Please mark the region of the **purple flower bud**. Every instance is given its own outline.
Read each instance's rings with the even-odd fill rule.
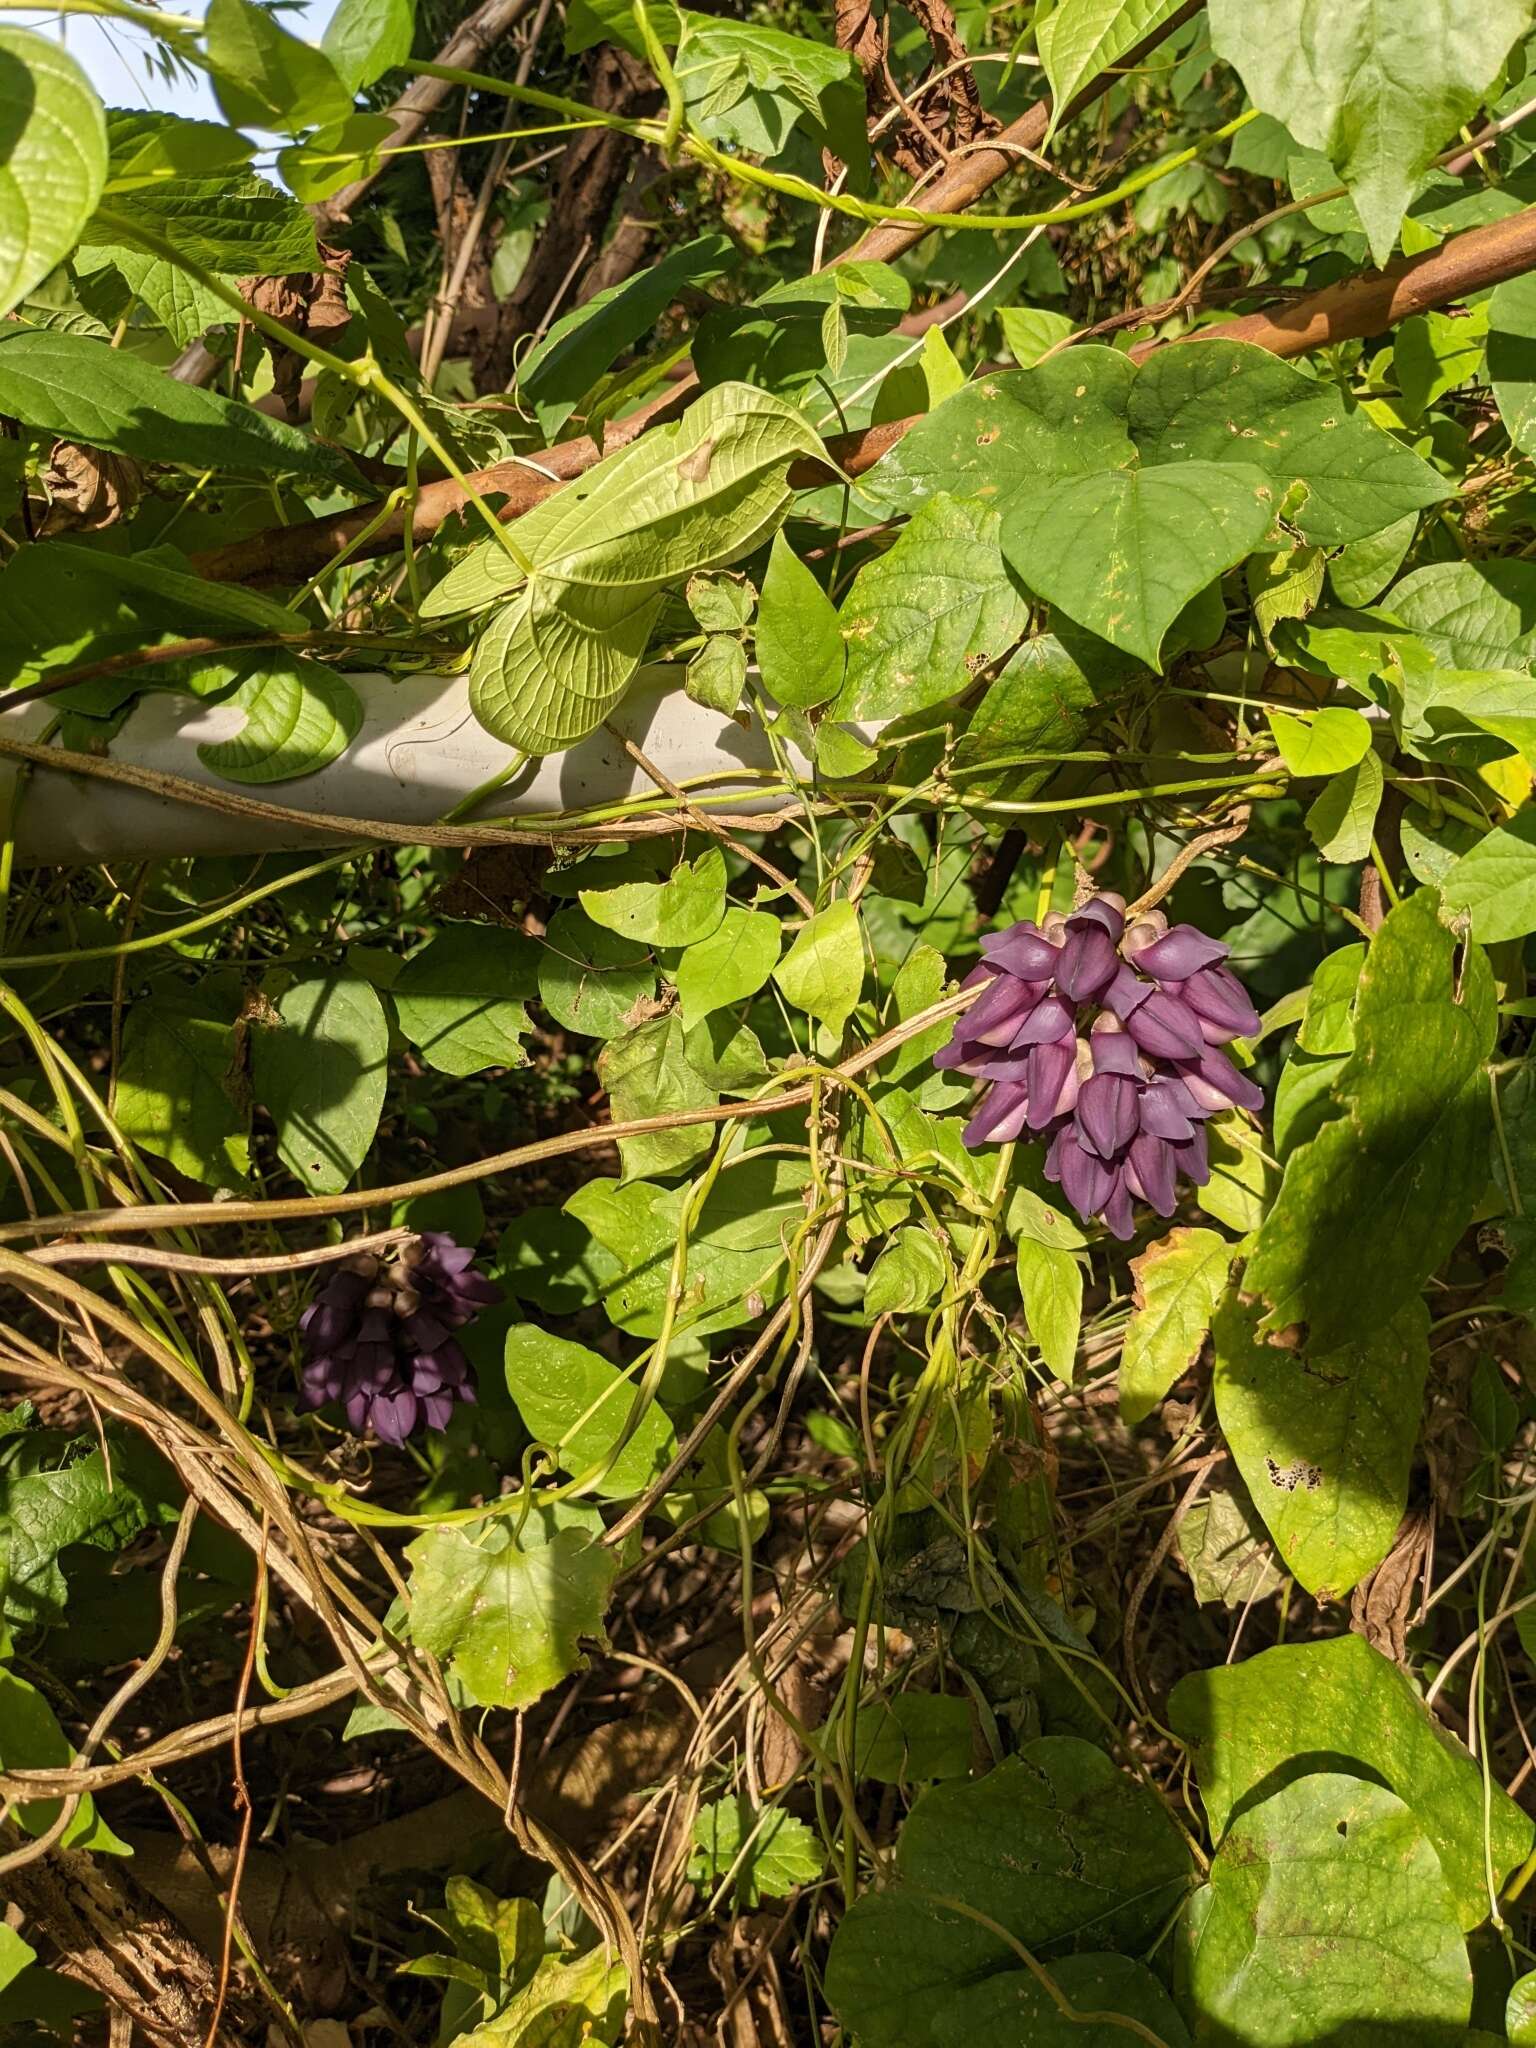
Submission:
[[[1074,1115],[1080,1138],[1105,1161],[1113,1160],[1129,1145],[1138,1128],[1140,1086],[1125,1074],[1096,1072],[1080,1089]]]
[[[1114,1192],[1118,1178],[1106,1163],[1082,1144],[1074,1126],[1068,1123],[1059,1130],[1048,1155],[1045,1170],[1047,1177],[1059,1184],[1068,1201],[1085,1219],[1098,1213]]]
[[[1114,892],[1105,891],[1091,897],[1071,913],[1067,920],[1068,931],[1085,923],[1096,923],[1104,929],[1113,943],[1118,944],[1125,929],[1125,900]]]
[[[1131,1142],[1128,1159],[1129,1174],[1141,1196],[1162,1216],[1171,1216],[1176,1206],[1176,1165],[1174,1148],[1167,1140],[1142,1132]]]
[[[1263,1107],[1262,1091],[1242,1074],[1225,1054],[1211,1047],[1204,1047],[1198,1061],[1182,1072],[1185,1084],[1197,1102],[1205,1102],[1214,1112],[1232,1106],[1258,1111]]]
[[[1163,989],[1154,989],[1145,1001],[1136,1006],[1125,1021],[1127,1032],[1144,1052],[1155,1058],[1174,1059],[1196,1059],[1205,1047],[1199,1021],[1176,996]]]
[[[963,1036],[969,1043],[1000,1046],[1007,1044],[1018,1026],[1045,997],[1044,985],[1022,982],[1010,976],[999,975],[977,1000],[963,1023]]]
[[[1223,1043],[1235,1037],[1251,1037],[1261,1029],[1262,1019],[1241,984],[1229,970],[1219,966],[1206,966],[1184,980],[1178,987],[1179,998],[1204,1021],[1218,1028],[1221,1035],[1212,1042]]]
[[[1027,1121],[1029,1129],[1042,1130],[1057,1116],[1071,1109],[1079,1092],[1078,1084],[1075,1035],[1069,1034],[1060,1039],[1032,1047],[1028,1053],[1027,1082],[1030,1106]]]
[[[1022,1082],[998,1081],[992,1086],[962,1133],[962,1142],[971,1149],[984,1142],[1005,1143],[1017,1138],[1025,1127],[1028,1109],[1028,1093]]]
[[[1134,1235],[1134,1219],[1132,1207],[1132,1194],[1127,1173],[1123,1171],[1116,1175],[1113,1188],[1102,1209],[1102,1219],[1113,1236],[1122,1241],[1129,1241]]]
[[[1143,1091],[1140,1103],[1140,1129],[1149,1136],[1168,1140],[1181,1141],[1192,1135],[1196,1120],[1204,1115],[1183,1083],[1175,1079],[1157,1078]]]
[[[986,935],[981,942],[981,951],[989,967],[1027,981],[1049,981],[1055,974],[1062,958],[1060,950],[1042,935],[1038,927],[1028,921],[1022,921],[1005,931]]]
[[[1016,1031],[1009,1042],[1012,1049],[1054,1041],[1071,1031],[1075,1022],[1074,1009],[1058,995],[1048,995],[1041,1000]]]
[[[1094,1073],[1099,1074],[1116,1073],[1139,1079],[1142,1075],[1141,1057],[1135,1042],[1127,1035],[1112,1015],[1102,1015],[1095,1021],[1089,1041]]]
[[[1075,917],[1068,922],[1066,941],[1059,956],[1056,984],[1062,995],[1074,1004],[1098,1000],[1113,980],[1120,963],[1113,939],[1099,922]]]
[[[1200,932],[1193,926],[1182,924],[1135,950],[1132,956],[1139,971],[1159,981],[1181,982],[1202,969],[1224,960],[1229,950],[1225,945]]]

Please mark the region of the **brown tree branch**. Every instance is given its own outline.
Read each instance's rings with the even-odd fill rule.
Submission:
[[[1385,271],[1348,279],[1292,302],[1200,330],[1177,345],[1208,339],[1245,341],[1287,358],[1342,340],[1380,333],[1417,312],[1455,302],[1471,293],[1536,268],[1536,212],[1536,207],[1452,238],[1433,251],[1395,263]],[[213,580],[288,583],[306,579],[380,516],[375,504],[293,526],[268,530],[194,558],[199,573]],[[469,479],[480,494],[502,497],[501,517],[512,521],[616,446],[625,444],[678,398],[672,391],[614,429],[604,452],[587,438],[559,445],[538,457],[539,468],[508,461],[476,473]],[[846,475],[862,475],[923,416],[919,415],[828,440],[829,459]],[[449,479],[423,488],[414,509],[413,531],[418,543],[465,507],[461,485]],[[359,554],[387,554],[402,543],[403,515],[381,521],[359,548]],[[789,473],[797,487],[826,482],[829,471],[817,462],[801,461]],[[1164,343],[1145,343],[1132,353],[1139,360]]]

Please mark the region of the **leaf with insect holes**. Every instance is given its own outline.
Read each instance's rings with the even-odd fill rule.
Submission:
[[[601,1545],[602,1522],[595,1510],[564,1504],[534,1505],[525,1516],[435,1527],[411,1542],[406,1553],[411,1563],[409,1634],[421,1648],[448,1664],[478,1705],[525,1708],[586,1663],[582,1641],[606,1642],[602,1620],[621,1559],[618,1551]]]
[[[1025,583],[1080,625],[1160,671],[1160,649],[1167,630],[1188,601],[1260,544],[1272,524],[1280,500],[1273,484],[1259,468],[1180,461],[1142,469],[1120,469],[1064,479],[1010,504],[1002,525],[1002,550]]]

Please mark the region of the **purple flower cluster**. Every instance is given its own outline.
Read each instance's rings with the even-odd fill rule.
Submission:
[[[1202,1185],[1209,1177],[1204,1120],[1234,1105],[1257,1110],[1264,1097],[1219,1048],[1259,1029],[1259,1016],[1237,978],[1223,964],[1229,949],[1186,924],[1171,928],[1156,910],[1127,921],[1123,899],[1106,891],[1067,916],[1053,912],[1039,925],[1026,920],[982,940],[984,959],[965,984],[988,983],[934,1061],[991,1083],[963,1135],[966,1145],[1012,1141],[1027,1131],[1051,1139],[1045,1171],[1083,1218],[1100,1217],[1119,1239],[1133,1235],[1132,1199],[1146,1200],[1163,1217],[1174,1212],[1179,1177]]]
[[[364,1253],[347,1260],[332,1276],[299,1320],[304,1353],[302,1406],[311,1408],[342,1401],[349,1427],[359,1435],[370,1429],[384,1443],[400,1446],[419,1423],[443,1430],[456,1402],[476,1399],[468,1359],[451,1333],[471,1323],[483,1307],[501,1300],[501,1289],[473,1269],[473,1251],[457,1244],[447,1232],[422,1232],[386,1260]]]

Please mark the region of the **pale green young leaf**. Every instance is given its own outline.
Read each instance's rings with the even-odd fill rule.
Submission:
[[[1308,721],[1274,710],[1266,714],[1275,743],[1292,777],[1330,776],[1354,767],[1371,745],[1371,727],[1360,712],[1349,707],[1331,706],[1319,710]]]
[[[676,983],[685,1023],[691,1025],[715,1011],[740,1003],[764,987],[780,954],[781,936],[780,920],[768,912],[752,911],[734,905],[728,908],[713,934],[686,947],[676,971]]]
[[[1129,1426],[1142,1421],[1198,1357],[1217,1303],[1225,1289],[1234,1246],[1215,1231],[1180,1225],[1130,1262],[1134,1285],[1133,1311],[1125,1332],[1119,1374],[1120,1417]]]
[[[1413,1809],[1420,1830],[1435,1844],[1464,1932],[1482,1924],[1488,1911],[1483,1774],[1458,1739],[1427,1711],[1412,1679],[1359,1635],[1346,1630],[1330,1639],[1282,1645],[1232,1665],[1191,1673],[1175,1685],[1169,1703],[1169,1726],[1190,1746],[1213,1839],[1220,1843],[1235,1815],[1253,1805],[1255,1792],[1275,1792],[1313,1771],[1320,1755],[1350,1769],[1358,1779],[1381,1782]],[[1526,1858],[1533,1840],[1533,1823],[1495,1783],[1487,1817],[1486,1840],[1496,1886]]]
[[[494,1066],[516,1067],[528,1064],[522,1041],[530,1028],[525,1003],[537,994],[540,951],[537,942],[515,931],[454,924],[443,929],[404,965],[390,991],[402,1032],[436,1071],[463,1076]]]
[[[249,1169],[248,1116],[238,1108],[234,1089],[235,1047],[232,1027],[191,993],[177,989],[133,1003],[126,1013],[114,1100],[114,1120],[127,1138],[162,1158],[183,1173],[217,1187],[243,1189]]]
[[[789,1003],[835,1032],[841,1032],[858,1001],[866,969],[863,942],[855,907],[842,898],[816,914],[802,928],[788,951],[773,970],[773,978]]]
[[[207,60],[222,113],[235,126],[271,129],[292,136],[303,129],[345,119],[352,110],[352,95],[324,51],[290,34],[258,0],[211,0],[205,19]]]
[[[1411,418],[1420,419],[1442,396],[1471,381],[1481,369],[1488,340],[1490,311],[1488,306],[1461,308],[1455,315],[1433,311],[1412,316],[1394,331],[1393,363],[1401,399]]]
[[[628,1976],[624,1965],[611,1957],[605,1944],[600,1943],[585,1953],[570,1958],[556,1953],[542,1955],[530,1979],[486,2022],[454,2037],[454,2048],[617,2048],[626,2024]]]
[[[619,702],[638,670],[663,599],[657,593],[541,581],[497,614],[477,640],[469,668],[470,704],[478,720],[492,735],[530,755],[540,756],[564,750],[599,727]]]
[[[1376,818],[1385,785],[1385,774],[1381,758],[1369,748],[1354,767],[1333,775],[1305,813],[1305,824],[1324,861],[1336,864],[1354,864],[1366,858],[1370,851]]]
[[[905,1227],[894,1232],[879,1253],[869,1272],[863,1304],[865,1314],[871,1318],[884,1314],[909,1312],[926,1307],[941,1293],[948,1271],[942,1252],[927,1228]]]
[[[77,61],[57,42],[18,27],[0,24],[0,319],[4,319],[69,254],[101,194],[108,169],[107,127],[101,103]]]
[[[1472,937],[1484,944],[1494,944],[1536,931],[1536,812],[1528,809],[1484,834],[1445,874],[1441,890],[1447,909],[1469,918]]]
[[[764,687],[779,703],[802,708],[814,707],[835,696],[842,685],[846,650],[835,607],[810,569],[796,556],[782,533],[775,535],[763,587],[756,629],[756,651]]]
[[[560,1469],[574,1478],[582,1477],[609,1458],[624,1432],[639,1394],[639,1378],[624,1373],[594,1352],[526,1323],[509,1330],[504,1350],[507,1386],[533,1439],[553,1452]],[[641,1494],[665,1469],[677,1447],[672,1425],[655,1402],[646,1407],[593,1490],[602,1498],[624,1500]]]
[[[488,607],[517,590],[525,580],[522,570],[497,540],[491,538],[474,547],[439,578],[423,599],[418,613],[422,619],[433,619]]]
[[[1075,95],[1092,80],[1112,69],[1129,50],[1170,20],[1177,11],[1181,0],[1061,0],[1042,20],[1037,33],[1037,50],[1050,87],[1052,112],[1046,140],[1056,131]]]
[[[1335,597],[1345,606],[1358,607],[1374,602],[1398,572],[1418,532],[1419,514],[1410,511],[1384,528],[1344,545],[1328,563],[1328,580]]]
[[[717,846],[709,846],[694,862],[681,862],[666,881],[658,883],[625,883],[609,889],[582,889],[579,894],[582,909],[596,923],[626,939],[651,946],[688,948],[707,938],[721,925],[725,910],[726,870],[724,856]]]
[[[1385,1788],[1336,1771],[1318,1771],[1277,1791],[1234,1821],[1211,1868],[1208,1900],[1198,1912],[1189,1969],[1190,1995],[1210,2038],[1281,2042],[1366,2040],[1377,2030],[1419,2042],[1462,2040],[1472,2007],[1472,1970],[1439,1857],[1407,1805]]]
[[[689,1057],[682,1017],[673,1009],[607,1042],[597,1061],[598,1076],[609,1095],[612,1118],[616,1122],[634,1121],[713,1106],[719,1092],[712,1081],[700,1073]],[[706,1122],[661,1129],[619,1140],[624,1179],[678,1174],[711,1149],[715,1130]]]
[[[1505,2017],[1507,2038],[1512,2048],[1536,2048],[1536,1971],[1525,1973],[1512,1987],[1507,2000]]]
[[[814,1882],[825,1868],[826,1854],[820,1839],[805,1822],[781,1808],[769,1806],[755,1811],[743,1800],[725,1798],[703,1805],[694,1821],[688,1874],[692,1882],[711,1889],[730,1873],[734,1895],[745,1908],[754,1908],[765,1898],[783,1898],[802,1885]]]
[[[1421,0],[1406,8],[1394,0],[1274,0],[1262,9],[1241,0],[1211,0],[1210,25],[1214,50],[1235,66],[1256,107],[1280,120],[1299,143],[1325,152],[1355,202],[1378,267],[1392,256],[1403,215],[1433,157],[1477,111],[1513,44],[1531,26],[1529,0],[1483,0],[1470,10],[1458,0]]]
[[[285,184],[305,207],[319,204],[353,182],[376,175],[382,164],[381,150],[398,131],[388,113],[358,112],[318,130],[279,151],[275,165]],[[317,407],[316,425],[327,431]],[[322,391],[334,386],[321,385]]]
[[[621,1555],[601,1544],[602,1524],[596,1511],[572,1506],[536,1506],[515,1521],[501,1516],[478,1524],[439,1526],[418,1537],[406,1551],[411,1563],[409,1632],[413,1641],[447,1664],[479,1705],[525,1708],[570,1674],[586,1667],[582,1641],[605,1642],[603,1618]]]
[[[1083,1287],[1083,1266],[1073,1251],[1047,1244],[1032,1236],[1019,1236],[1016,1247],[1016,1271],[1030,1335],[1050,1370],[1069,1385],[1074,1380],[1081,1322]]]
[[[751,581],[741,572],[702,571],[688,579],[685,594],[689,609],[699,626],[708,633],[738,633],[750,623],[758,596]],[[780,536],[774,536],[776,548]]]
[[[726,717],[734,716],[739,707],[746,682],[748,665],[745,648],[736,634],[711,634],[688,662],[684,679],[686,695],[693,701]]]
[[[804,123],[816,141],[856,169],[867,161],[862,80],[853,52],[763,25],[683,11],[676,67],[691,125],[707,138],[772,160],[784,151],[795,129]]]
[[[538,999],[563,1028],[597,1038],[614,1038],[641,1020],[656,990],[656,972],[647,947],[600,927],[577,905],[558,912],[548,926],[538,968]]]
[[[1216,1409],[1227,1444],[1287,1568],[1319,1600],[1340,1599],[1387,1555],[1405,1508],[1428,1363],[1427,1316],[1420,1301],[1409,1301],[1391,1321],[1353,1342],[1325,1350],[1304,1333],[1283,1344],[1265,1339],[1258,1330],[1258,1308],[1234,1293],[1219,1308],[1214,1323]]]
[[[1167,629],[1190,599],[1260,544],[1280,507],[1276,488],[1259,468],[1182,460],[1147,469],[1116,469],[1059,481],[1013,503],[1002,521],[1002,549],[1025,584],[1093,633],[1161,672],[1159,651]]]
[[[1068,315],[1048,309],[1019,306],[999,308],[997,314],[1006,347],[1020,368],[1032,368],[1052,348],[1075,330],[1075,323]]]
[[[371,984],[354,975],[312,976],[294,983],[279,999],[277,1028],[257,1026],[252,1037],[254,1091],[275,1119],[279,1154],[294,1176],[316,1193],[339,1192],[352,1180],[372,1144],[382,1110],[387,1077],[388,1028],[380,998]]]
[[[321,46],[347,90],[354,94],[407,60],[410,55],[415,25],[415,0],[341,0],[323,31]]]
[[[846,678],[830,713],[834,719],[852,721],[907,715],[960,692],[981,667],[1005,654],[1027,623],[1027,604],[1005,567],[999,544],[999,518],[991,508],[940,493],[918,509],[888,551],[861,568],[842,605],[838,627],[847,648]]]
[[[346,678],[323,664],[301,656],[279,653],[263,657],[226,702],[246,715],[243,727],[230,739],[200,744],[197,751],[203,764],[228,781],[245,784],[272,784],[311,775],[337,758],[355,738],[363,719],[362,702]]]

